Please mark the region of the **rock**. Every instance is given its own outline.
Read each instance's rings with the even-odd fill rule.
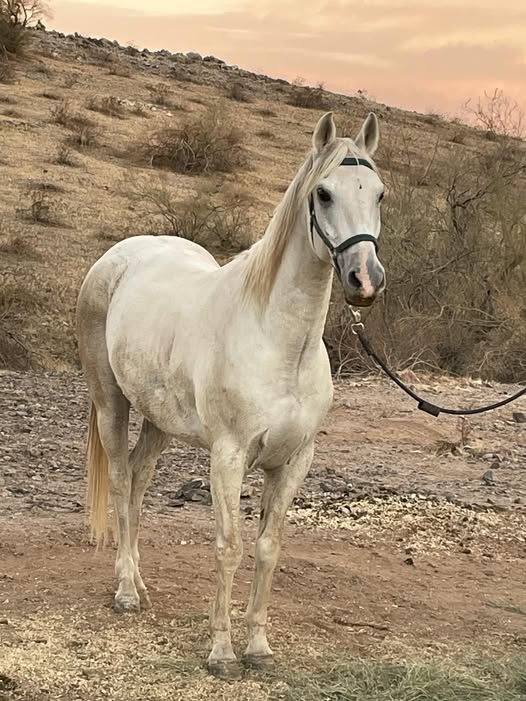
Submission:
[[[202,60],[202,56],[199,53],[195,52],[188,52],[186,55],[189,59],[197,61],[201,61]]]
[[[482,481],[485,485],[490,486],[494,485],[496,483],[495,482],[492,469],[488,469],[482,476]]]
[[[516,411],[512,413],[513,420],[517,423],[526,423],[526,413],[518,411]]]
[[[415,565],[414,560],[412,557],[408,557],[403,561],[404,563],[405,564],[409,566],[413,566]]]

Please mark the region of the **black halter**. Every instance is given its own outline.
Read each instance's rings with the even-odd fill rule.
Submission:
[[[348,248],[358,243],[365,241],[373,243],[376,251],[378,250],[378,241],[373,235],[364,233],[355,235],[345,240],[335,247],[320,226],[316,216],[313,193],[309,197],[310,227],[311,239],[315,229],[317,233],[330,252],[332,263],[338,273],[340,272],[337,256]],[[343,166],[364,166],[374,171],[373,165],[365,159],[354,157],[346,157],[341,164]]]

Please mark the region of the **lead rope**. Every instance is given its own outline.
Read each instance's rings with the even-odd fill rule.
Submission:
[[[433,416],[437,417],[442,413],[452,415],[472,415],[487,412],[504,406],[516,400],[526,394],[526,386],[513,395],[505,399],[498,402],[473,409],[452,409],[441,407],[430,402],[418,395],[407,386],[386,364],[374,350],[365,334],[365,328],[361,318],[361,311],[353,309],[350,305],[348,307],[353,318],[353,322],[351,325],[351,332],[357,336],[366,352],[392,381],[418,404],[418,409],[423,411]]]

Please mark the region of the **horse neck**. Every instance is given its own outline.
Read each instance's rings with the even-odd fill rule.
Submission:
[[[294,346],[296,342],[304,349],[307,338],[317,348],[322,336],[328,311],[332,282],[332,267],[318,258],[313,251],[309,241],[308,219],[306,209],[304,216],[299,216],[294,229],[288,239],[281,263],[275,279],[265,315],[266,322],[273,327],[272,331],[285,347]]]

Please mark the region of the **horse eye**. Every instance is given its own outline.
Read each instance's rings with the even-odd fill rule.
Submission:
[[[319,198],[321,202],[327,203],[331,201],[331,197],[330,193],[323,188],[318,188],[317,193]]]

